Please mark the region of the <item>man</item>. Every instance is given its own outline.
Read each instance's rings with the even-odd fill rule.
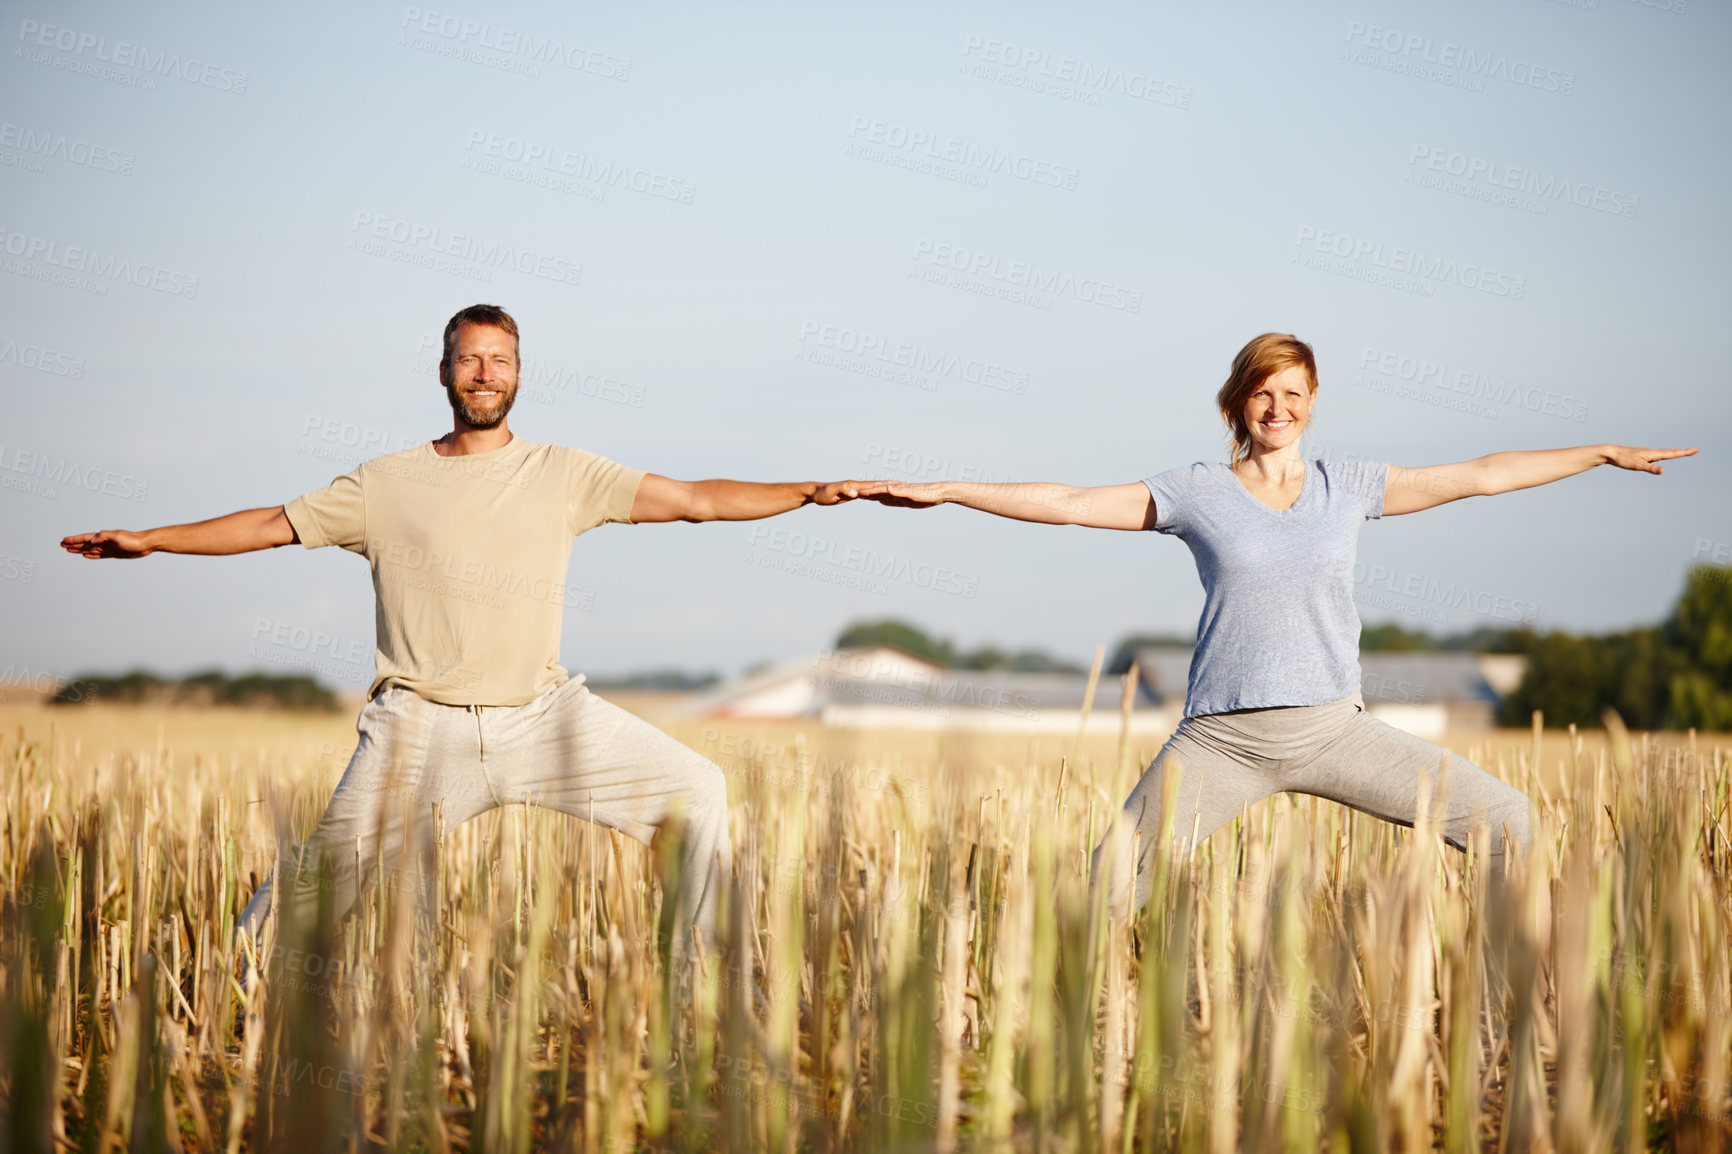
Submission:
[[[684,811],[681,899],[673,921],[677,954],[691,924],[708,931],[729,853],[725,783],[721,769],[646,722],[593,695],[557,663],[572,539],[599,524],[760,519],[811,504],[832,505],[854,496],[849,483],[682,482],[625,467],[589,452],[517,438],[506,422],[519,386],[518,327],[498,306],[476,305],[459,311],[446,325],[440,377],[453,411],[453,431],[436,441],[371,460],[326,487],[279,506],[140,532],[113,530],[66,537],[63,548],[89,558],[137,558],[156,552],[231,554],[291,544],[340,546],[368,558],[376,597],[376,676],[357,724],[360,742],[313,835],[252,897],[236,926],[257,940],[282,874],[294,876],[295,907],[303,916],[316,911],[321,858],[340,914],[350,908],[379,857],[424,887],[435,803],[445,830],[500,804],[536,802],[619,830],[647,843],[676,804]]]

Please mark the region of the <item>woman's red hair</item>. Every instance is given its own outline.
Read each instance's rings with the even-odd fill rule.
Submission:
[[[1233,443],[1231,463],[1236,464],[1249,456],[1252,440],[1244,418],[1246,401],[1269,376],[1296,365],[1304,367],[1312,395],[1316,393],[1318,386],[1314,355],[1310,345],[1289,334],[1264,333],[1249,341],[1234,358],[1228,379],[1218,392],[1217,400],[1223,419],[1230,431]]]

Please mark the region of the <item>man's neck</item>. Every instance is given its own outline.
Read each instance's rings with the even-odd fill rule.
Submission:
[[[499,426],[488,429],[476,429],[460,423],[455,426],[453,431],[433,443],[434,451],[440,456],[460,456],[484,453],[503,448],[515,438],[503,421]]]

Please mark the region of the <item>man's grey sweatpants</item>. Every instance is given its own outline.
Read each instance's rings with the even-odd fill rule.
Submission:
[[[717,897],[730,855],[725,778],[720,768],[642,719],[594,695],[577,676],[521,706],[453,706],[429,702],[403,686],[388,687],[362,708],[357,725],[360,741],[323,815],[305,845],[279,853],[279,866],[251,898],[236,926],[258,940],[277,885],[291,878],[297,914],[316,914],[321,886],[329,885],[338,917],[352,908],[361,885],[374,882],[381,848],[387,869],[420,893],[424,904],[431,891],[432,803],[442,803],[442,825],[447,830],[499,805],[535,803],[604,825],[647,843],[678,799],[684,818],[682,905],[675,913],[674,946],[683,951],[686,928],[697,923],[709,942]],[[328,873],[322,884],[318,870],[321,853]]]
[[[1246,710],[1184,718],[1132,791],[1117,826],[1095,851],[1091,870],[1096,883],[1110,864],[1109,904],[1116,909],[1129,899],[1134,875],[1136,910],[1149,901],[1160,825],[1163,781],[1168,766],[1176,765],[1180,772],[1172,835],[1180,854],[1189,854],[1194,826],[1197,845],[1241,813],[1243,807],[1277,792],[1309,793],[1405,826],[1413,825],[1422,782],[1429,786],[1428,812],[1449,844],[1464,850],[1471,830],[1481,822],[1491,829],[1489,867],[1495,875],[1505,870],[1504,829],[1522,852],[1530,843],[1529,797],[1460,756],[1368,714],[1359,690],[1348,697],[1328,704]],[[1445,758],[1450,763],[1447,796],[1440,811],[1437,787]]]

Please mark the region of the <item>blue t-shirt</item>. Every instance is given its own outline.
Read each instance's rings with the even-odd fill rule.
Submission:
[[[1205,592],[1184,712],[1187,717],[1241,709],[1324,704],[1350,696],[1362,682],[1357,652],[1361,626],[1353,594],[1358,529],[1364,521],[1382,516],[1388,465],[1369,462],[1332,462],[1319,459],[1309,463],[1300,496],[1288,510],[1276,510],[1251,495],[1226,463],[1200,462],[1166,471],[1145,479],[1156,506],[1155,530],[1182,538],[1193,553]]]

